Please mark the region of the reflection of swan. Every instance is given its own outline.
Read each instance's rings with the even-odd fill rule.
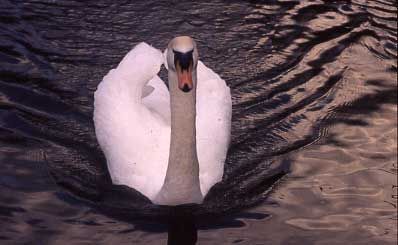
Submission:
[[[111,70],[99,85],[95,95],[94,122],[98,141],[107,158],[108,167],[113,183],[126,185],[136,189],[158,204],[175,205],[186,203],[201,203],[211,186],[222,179],[223,168],[230,137],[231,113],[231,98],[229,88],[219,76],[199,61],[195,42],[190,37],[177,37],[170,42],[165,54],[168,69],[169,91],[157,74],[165,58],[160,51],[144,43],[140,43],[125,56],[116,69]]]

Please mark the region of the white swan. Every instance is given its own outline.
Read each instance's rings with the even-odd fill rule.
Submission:
[[[201,203],[211,187],[222,179],[224,163],[230,138],[231,116],[232,108],[230,90],[224,80],[198,60],[197,44],[189,37],[175,37],[169,44],[164,56],[160,51],[144,43],[140,43],[127,54],[116,68],[111,70],[103,79],[95,92],[94,117],[96,136],[107,160],[108,169],[114,184],[126,185],[139,191],[156,204],[169,205],[177,205],[187,203]],[[169,91],[157,74],[164,61],[168,69]]]

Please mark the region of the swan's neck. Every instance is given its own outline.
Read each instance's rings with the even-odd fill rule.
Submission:
[[[177,77],[175,72],[169,70],[169,83],[171,111],[171,137],[169,159],[167,171],[164,183],[155,201],[156,204],[171,205],[177,205],[187,203],[200,203],[204,200],[200,190],[199,173],[199,166],[196,148],[196,86],[189,92],[185,93],[178,88],[177,81]],[[196,71],[192,76],[196,83]]]

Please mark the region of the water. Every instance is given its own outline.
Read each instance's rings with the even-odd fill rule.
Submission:
[[[0,244],[168,244],[264,244],[396,244],[397,228],[397,26],[397,6],[395,1],[382,0],[374,1],[213,1],[209,3],[142,1],[112,3],[103,1],[88,3],[76,1],[14,1],[0,0],[0,147]],[[168,208],[152,205],[144,197],[130,189],[111,185],[103,156],[96,141],[92,119],[94,90],[104,75],[138,42],[145,41],[163,50],[171,37],[188,33],[197,40],[202,60],[223,77],[231,88],[233,100],[232,141],[226,162],[224,179],[211,190],[203,205]]]

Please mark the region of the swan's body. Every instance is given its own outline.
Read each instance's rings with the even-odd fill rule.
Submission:
[[[94,118],[97,139],[106,156],[108,169],[114,184],[126,185],[137,190],[156,203],[171,205],[194,202],[200,203],[211,187],[222,179],[224,164],[230,138],[231,112],[231,98],[229,88],[219,76],[199,61],[196,68],[193,72],[195,80],[197,75],[197,85],[193,90],[196,96],[190,108],[195,108],[196,100],[196,111],[185,108],[187,103],[184,99],[190,93],[174,92],[172,84],[173,71],[169,69],[169,80],[170,93],[164,83],[157,75],[165,59],[160,51],[144,43],[140,43],[126,55],[116,69],[111,70],[103,79],[95,93]],[[193,119],[193,130],[184,121],[190,114]],[[188,193],[199,192],[196,197],[183,196],[184,191]],[[174,192],[182,197],[169,197],[168,192]],[[174,94],[174,102],[170,103],[170,94]],[[195,166],[199,164],[199,174],[195,173]],[[174,146],[170,147],[171,138],[175,140]],[[180,127],[171,130],[173,124],[176,128],[180,121]],[[195,182],[195,175],[199,175],[199,180]],[[189,162],[185,169],[184,162]],[[183,149],[182,153],[175,149]]]

